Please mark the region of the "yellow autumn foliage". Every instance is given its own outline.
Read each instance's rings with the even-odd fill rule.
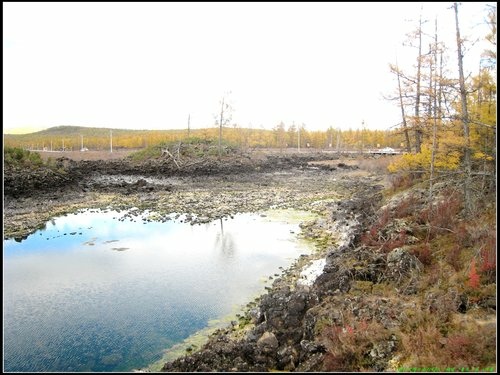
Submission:
[[[388,171],[394,173],[404,171],[408,172],[417,171],[430,171],[430,168],[432,156],[431,149],[428,145],[424,144],[421,148],[421,152],[414,154],[405,154],[398,158],[388,166]],[[460,164],[460,153],[458,150],[448,149],[443,152],[437,152],[435,156],[434,165],[435,170],[456,170]]]
[[[473,155],[473,158],[477,160],[481,160],[492,161],[495,159],[490,155],[488,155],[480,151],[476,151]]]

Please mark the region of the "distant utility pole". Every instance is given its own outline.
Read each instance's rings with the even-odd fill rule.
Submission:
[[[365,128],[365,124],[364,120],[362,120],[362,124],[361,141],[361,153],[365,152],[364,151],[364,140]]]
[[[114,152],[113,151],[112,135],[112,130],[110,130],[110,153]]]
[[[65,151],[64,138],[62,141],[62,151]]]
[[[187,128],[188,132],[187,132],[188,134],[188,139],[190,135],[190,113],[188,116],[188,130]]]
[[[336,147],[337,149],[337,153],[340,153],[341,134],[341,132],[340,128],[338,129],[337,130],[337,143]]]
[[[83,151],[83,135],[80,135],[81,139],[81,151]]]

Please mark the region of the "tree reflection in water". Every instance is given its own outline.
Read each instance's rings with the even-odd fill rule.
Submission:
[[[229,232],[224,233],[223,220],[224,219],[220,218],[220,232],[216,236],[214,247],[217,251],[220,254],[226,259],[230,259],[234,258],[235,253],[237,249],[234,242],[233,235]]]

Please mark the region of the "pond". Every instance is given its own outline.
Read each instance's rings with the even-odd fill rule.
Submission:
[[[289,210],[273,210],[258,214],[239,214],[229,219],[194,226],[186,223],[183,215],[172,215],[159,221],[148,219],[154,212],[95,210],[82,211],[53,219],[45,227],[21,241],[12,239],[4,240],[4,370],[21,372],[128,371],[144,367],[162,358],[163,352],[208,326],[210,322],[236,312],[265,290],[266,281],[301,255],[310,253],[311,247],[298,239],[299,223],[312,217],[309,213]]]

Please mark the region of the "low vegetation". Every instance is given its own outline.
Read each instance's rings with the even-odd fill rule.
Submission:
[[[163,157],[170,157],[176,160],[185,159],[191,159],[215,157],[219,155],[219,146],[217,140],[206,140],[196,137],[191,137],[181,141],[162,142],[130,154],[128,158],[133,161],[144,161],[150,159],[155,159]],[[221,141],[221,155],[233,155],[239,151],[239,147],[237,145],[227,141]]]
[[[414,291],[406,291],[391,280],[354,281],[349,292],[344,295],[346,299],[358,298],[354,309],[344,309],[341,321],[322,326],[320,334],[327,350],[323,369],[330,371],[377,371],[381,370],[404,371],[496,371],[496,195],[480,180],[475,180],[472,216],[466,215],[462,181],[459,177],[434,185],[433,195],[429,195],[428,180],[417,174],[400,171],[389,176],[391,183],[385,191],[384,203],[357,243],[363,249],[386,257],[398,248],[418,259],[421,268]],[[370,309],[366,307],[376,300],[390,307],[382,317],[374,313],[363,314],[359,311]],[[390,301],[397,301],[403,305],[392,306]],[[365,160],[365,168],[370,168]]]
[[[4,148],[4,165],[13,166],[25,167],[32,168],[36,168],[44,164],[44,163],[39,153],[35,152],[28,151],[18,147],[8,147],[8,146]]]

